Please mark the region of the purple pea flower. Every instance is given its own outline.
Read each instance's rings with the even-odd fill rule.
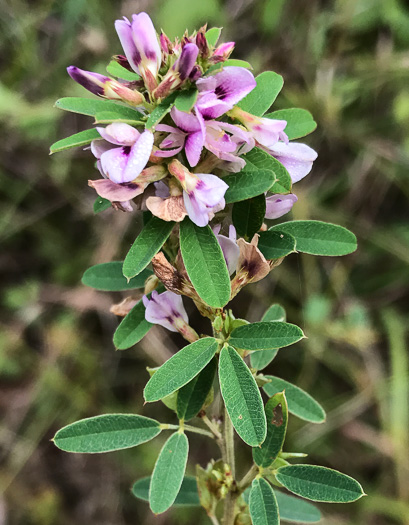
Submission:
[[[160,294],[155,290],[153,290],[149,299],[145,294],[142,299],[145,309],[145,319],[151,323],[160,325],[172,332],[179,332],[188,340],[192,342],[199,338],[197,334],[188,324],[188,316],[185,310],[181,296],[169,291]]]
[[[193,167],[198,164],[203,147],[207,149],[220,159],[233,163],[237,167],[232,171],[238,171],[245,166],[245,161],[238,156],[238,152],[244,153],[242,146],[251,144],[250,150],[254,145],[248,132],[237,126],[223,122],[211,120],[206,121],[196,109],[192,114],[183,112],[174,107],[171,111],[171,116],[177,127],[160,124],[156,126],[156,130],[170,133],[160,144],[160,148],[166,148],[155,152],[155,156],[170,157],[179,153],[184,147],[189,164]]]
[[[189,217],[196,225],[202,227],[207,225],[209,221],[217,211],[224,209],[225,205],[224,195],[228,188],[227,184],[217,176],[210,174],[203,174],[191,173],[178,161],[175,158],[168,166],[169,172],[178,179],[183,189],[183,195],[185,207]]]
[[[127,18],[115,21],[115,27],[127,58],[134,71],[141,75],[149,92],[152,92],[157,86],[157,77],[161,62],[161,50],[156,32],[150,17],[146,13],[142,12],[137,15],[133,14],[131,23]]]
[[[215,63],[223,62],[223,61],[227,60],[233,51],[235,46],[235,42],[228,42],[222,44],[215,49],[210,59],[210,62]]]
[[[141,172],[145,167],[148,161],[152,151],[154,138],[152,132],[146,130],[141,134],[136,129],[129,125],[124,123],[112,123],[105,128],[99,127],[96,128],[103,139],[110,144],[100,144],[99,141],[92,141],[91,150],[99,161],[99,166],[103,174],[113,182],[117,184],[132,182]],[[114,147],[110,145],[112,144],[120,147]]]
[[[276,219],[286,214],[291,210],[297,199],[296,195],[292,194],[284,195],[279,195],[277,194],[266,197],[266,211],[265,218],[270,219]]]
[[[291,177],[293,183],[298,182],[310,173],[314,162],[318,156],[315,150],[305,144],[299,143],[292,143],[278,142],[273,146],[265,149],[281,163],[284,165]]]
[[[247,128],[253,139],[257,141],[262,147],[269,148],[271,147],[280,140],[288,142],[288,138],[284,131],[287,124],[286,120],[278,120],[258,117],[247,112],[236,106],[229,112],[229,116],[239,121]]]
[[[214,75],[197,80],[196,85],[199,91],[198,101],[196,106],[205,119],[214,119],[219,117],[231,109],[251,91],[256,87],[256,82],[251,72],[244,68],[233,66],[227,66],[220,72]]]
[[[143,96],[137,91],[130,89],[123,84],[103,75],[88,71],[83,70],[74,66],[68,66],[67,71],[71,78],[93,94],[115,100],[122,100],[134,106],[142,105],[145,101]]]
[[[180,54],[159,85],[154,91],[153,94],[154,98],[163,98],[182,85],[192,72],[195,66],[197,57],[200,49],[194,43],[186,43],[183,47]]]
[[[229,226],[229,237],[220,234],[221,225],[219,224],[213,227],[213,231],[218,241],[223,253],[230,276],[236,271],[240,253],[240,249],[237,243],[237,236],[235,227],[232,225]]]

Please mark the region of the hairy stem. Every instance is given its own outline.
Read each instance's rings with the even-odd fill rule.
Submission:
[[[206,425],[212,432],[218,440],[222,440],[223,438],[222,434],[221,433],[217,427],[215,423],[213,423],[206,415],[202,415],[201,418],[202,420]]]
[[[257,465],[253,464],[250,468],[249,470],[238,484],[239,491],[241,492],[245,490],[252,482],[257,475],[259,471],[259,469]]]
[[[230,466],[233,479],[235,478],[235,465],[234,442],[234,429],[226,409],[225,408],[224,421],[224,437],[226,458],[225,461]],[[224,510],[223,525],[234,525],[235,513],[235,505],[238,493],[235,490],[236,486],[234,481],[232,488],[228,493],[225,499],[224,506]]]

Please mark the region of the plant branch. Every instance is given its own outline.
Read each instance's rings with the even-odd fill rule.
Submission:
[[[206,415],[202,415],[201,418],[202,420],[211,431],[218,440],[222,440],[223,438],[222,434],[221,433],[217,427],[215,423],[213,423]]]
[[[235,464],[234,441],[234,431],[232,423],[226,409],[225,408],[224,421],[224,440],[225,446],[226,462],[230,467],[233,480],[235,479]],[[234,525],[236,500],[238,495],[235,491],[235,481],[233,481],[232,490],[229,491],[225,499],[224,506],[224,510],[223,525]]]
[[[214,435],[206,430],[191,426],[192,425],[185,425],[184,424],[183,429],[189,432],[193,432],[199,434],[204,435],[213,439],[214,439]],[[161,424],[160,426],[162,430],[178,430],[183,427],[178,425],[168,424]]]
[[[245,490],[252,482],[253,480],[257,475],[259,471],[259,467],[255,464],[253,464],[250,468],[249,470],[238,484],[239,491],[241,492]]]

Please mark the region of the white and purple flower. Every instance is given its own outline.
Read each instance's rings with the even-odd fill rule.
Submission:
[[[148,161],[152,151],[154,138],[152,132],[147,130],[142,133],[126,123],[114,123],[109,125],[105,128],[101,127],[96,128],[101,136],[106,142],[101,144],[99,140],[94,141],[91,145],[91,150],[98,160],[102,174],[116,184],[127,183],[135,180],[145,167]]]
[[[199,95],[196,106],[205,119],[214,119],[219,117],[228,111],[256,87],[256,82],[252,73],[248,70],[244,68],[235,66],[227,66],[221,72],[209,77],[198,79],[196,85],[199,91]]]
[[[197,165],[204,147],[218,158],[235,164],[238,171],[245,166],[245,161],[237,155],[244,152],[242,146],[250,145],[250,150],[254,145],[248,132],[238,126],[215,120],[204,120],[199,111],[195,110],[191,113],[183,112],[174,107],[171,111],[171,116],[177,127],[161,124],[156,126],[156,131],[168,132],[169,134],[160,144],[161,150],[156,150],[155,155],[161,157],[170,157],[176,155],[184,148],[189,164],[193,167]]]
[[[125,53],[127,59],[134,71],[142,76],[148,91],[152,92],[157,86],[157,77],[160,67],[162,58],[161,54],[161,50],[157,35],[151,19],[145,12],[137,14],[133,14],[131,23],[127,18],[115,21],[115,27]]]
[[[292,194],[283,195],[279,194],[275,194],[266,197],[266,208],[265,219],[276,219],[286,214],[291,210],[297,199],[296,195]]]
[[[196,332],[188,324],[189,321],[188,316],[183,304],[182,297],[170,291],[159,294],[156,290],[153,290],[149,299],[145,294],[142,299],[145,309],[145,318],[148,322],[161,325],[168,330],[174,332],[179,332],[188,340],[192,342],[199,338]]]
[[[173,91],[181,86],[190,76],[196,64],[196,60],[200,49],[193,43],[188,43],[183,46],[180,54],[159,85],[154,91],[153,94],[154,98],[163,98],[170,94]]]
[[[198,226],[202,227],[207,225],[209,221],[217,211],[224,209],[225,205],[225,201],[224,196],[229,186],[218,177],[212,174],[203,174],[191,173],[178,161],[175,158],[168,166],[169,171],[180,183],[183,189],[183,197],[186,210],[190,219]]]
[[[298,182],[310,173],[314,162],[318,156],[315,150],[305,144],[299,143],[292,143],[278,142],[273,146],[265,149],[282,164],[284,165],[291,177],[293,183]]]
[[[67,71],[71,78],[93,94],[110,99],[124,101],[131,105],[136,106],[142,105],[145,101],[144,97],[137,91],[129,88],[125,85],[101,74],[83,70],[75,66],[68,66]]]

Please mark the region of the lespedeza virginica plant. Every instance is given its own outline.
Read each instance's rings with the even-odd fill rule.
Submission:
[[[162,32],[159,38],[147,13],[141,13],[115,23],[125,55],[116,55],[107,67],[110,77],[69,66],[69,76],[100,98],[62,98],[56,107],[94,117],[97,126],[59,141],[51,147],[51,153],[89,144],[100,175],[87,182],[98,194],[93,210],[98,213],[110,207],[134,214],[144,211],[144,225],[123,262],[109,262],[87,269],[82,283],[100,290],[115,291],[145,288],[142,301],[126,300],[115,311],[124,318],[113,335],[117,349],[127,349],[141,340],[155,323],[182,335],[189,343],[151,374],[144,391],[145,402],[163,401],[172,412],[168,423],[133,414],[108,414],[77,421],[59,430],[53,439],[57,447],[67,452],[98,453],[138,446],[165,431],[172,433],[160,452],[151,477],[136,481],[132,494],[148,502],[155,515],[176,504],[203,506],[213,524],[236,525],[274,525],[282,521],[319,522],[321,513],[315,506],[282,490],[318,502],[352,502],[364,495],[361,485],[349,476],[328,468],[295,462],[304,454],[283,452],[289,414],[317,424],[325,420],[325,411],[309,394],[283,379],[260,373],[274,358],[279,350],[304,338],[303,330],[287,321],[283,307],[274,303],[258,323],[237,319],[226,306],[246,285],[263,279],[292,252],[331,256],[345,255],[356,250],[356,236],[340,226],[312,220],[266,223],[287,214],[298,200],[291,187],[309,173],[318,154],[307,145],[292,141],[312,132],[317,126],[309,112],[295,108],[267,113],[283,86],[283,77],[269,70],[254,78],[248,63],[230,58],[235,43],[218,44],[221,29],[204,27],[173,42]],[[185,476],[189,445],[187,434],[203,434],[220,446],[220,456],[204,467],[196,466],[196,477]],[[253,463],[249,471],[239,479],[235,463],[235,432],[251,449]],[[213,330],[201,337],[190,324],[181,296],[191,299]],[[260,389],[269,397],[264,405]]]

